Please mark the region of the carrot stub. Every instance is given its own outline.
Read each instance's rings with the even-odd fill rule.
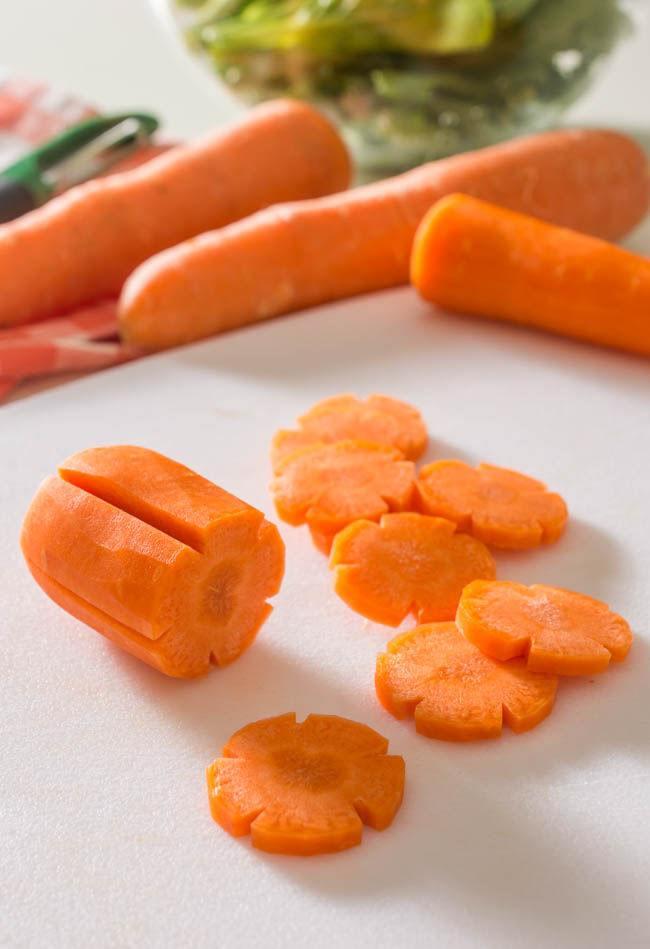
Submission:
[[[296,430],[280,430],[272,440],[271,459],[275,471],[285,457],[302,447],[314,446],[352,439],[361,439],[396,448],[407,458],[416,459],[423,453],[427,440],[426,427],[419,411],[406,403],[383,395],[374,394],[362,401],[355,396],[346,394],[329,398],[318,403],[298,419],[300,428]]]
[[[526,669],[524,660],[517,659],[504,663],[491,659],[466,640],[453,621],[420,626],[391,640],[385,653],[378,656],[376,670],[376,690],[380,703],[396,718],[414,717],[416,730],[427,737],[453,741],[494,738],[500,737],[503,720],[518,734],[533,728],[551,712],[558,683],[557,676],[534,673]]]
[[[475,469],[461,461],[444,459],[423,467],[418,476],[418,492],[421,508],[425,513],[446,518],[456,523],[459,529],[467,532],[493,546],[505,548],[527,548],[555,542],[563,532],[567,518],[567,509],[562,497],[548,491],[543,483],[513,471],[482,463]]]
[[[279,590],[284,568],[284,547],[276,527],[264,519],[263,514],[184,466],[151,450],[132,446],[92,448],[70,457],[59,469],[59,477],[49,477],[41,485],[25,517],[21,539],[24,556],[35,579],[56,603],[125,649],[169,676],[192,677],[206,673],[211,662],[222,666],[233,661],[251,642],[272,609],[265,600]]]
[[[414,513],[397,513],[383,515],[379,524],[364,520],[355,521],[334,538],[330,562],[335,574],[335,591],[354,610],[375,621],[396,627],[411,611],[420,623],[453,619],[463,588],[476,577],[491,578],[495,577],[495,563],[489,551],[482,542],[466,534],[456,533],[456,525],[447,520]]]
[[[311,714],[300,724],[291,713],[249,724],[233,735],[223,749],[223,757],[216,759],[206,770],[212,817],[230,834],[237,837],[250,833],[253,846],[269,852],[306,856],[343,850],[361,843],[362,823],[380,831],[390,825],[402,801],[405,767],[401,756],[387,756],[388,741],[365,725],[336,716]]]
[[[604,672],[611,660],[622,661],[629,651],[633,638],[628,624],[622,617],[612,612],[606,604],[581,594],[545,585],[524,586],[513,582],[487,582],[478,580],[465,587],[455,620],[467,639],[487,655],[503,660],[526,655],[526,666],[531,671],[567,675],[594,674]]]
[[[411,264],[411,281],[425,299],[452,310],[518,323],[650,356],[650,260],[601,240],[457,193],[438,202],[423,220],[414,241]]]
[[[348,440],[312,449],[308,447],[289,455],[278,467],[278,472],[271,484],[271,491],[279,517],[293,525],[308,523],[315,545],[328,554],[334,535],[349,523],[360,518],[377,520],[390,510],[397,511],[408,509],[412,503],[415,487],[414,465],[395,449],[359,440]]]

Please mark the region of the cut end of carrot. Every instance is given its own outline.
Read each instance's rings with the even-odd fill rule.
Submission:
[[[504,720],[517,734],[534,728],[551,712],[558,684],[557,676],[529,672],[521,658],[504,663],[489,658],[465,639],[454,622],[423,625],[396,637],[388,644],[386,652],[378,657],[376,671],[376,690],[381,705],[397,718],[413,717],[417,731],[427,737],[450,741],[462,741],[497,738],[501,733]]]
[[[493,558],[482,542],[468,535],[456,532],[456,525],[448,520],[415,513],[384,514],[379,525],[363,519],[352,523],[335,537],[330,562],[335,575],[335,591],[351,608],[372,620],[394,626],[398,626],[410,612],[422,623],[454,619],[463,588],[474,578],[494,578],[496,569]]]
[[[501,660],[525,655],[527,670],[560,675],[598,674],[605,671],[611,658],[622,662],[629,650],[633,638],[628,623],[620,616],[612,612],[606,604],[578,593],[543,585],[524,586],[519,583],[477,580],[466,587],[460,601],[456,621],[467,639],[488,655]]]
[[[390,825],[402,801],[404,781],[404,762],[401,757],[387,755],[388,741],[367,726],[335,716],[310,715],[300,724],[292,713],[252,723],[234,734],[223,749],[223,757],[216,759],[207,769],[208,789],[212,816],[221,827],[233,836],[251,835],[253,846],[269,852],[305,856],[339,851],[361,843],[362,823],[382,831]]]

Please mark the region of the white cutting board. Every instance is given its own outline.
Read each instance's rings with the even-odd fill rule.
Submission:
[[[402,289],[297,315],[105,372],[0,410],[1,491],[0,514],[2,729],[0,809],[3,815],[0,945],[23,947],[324,947],[460,947],[488,949],[647,947],[650,921],[649,729],[650,365],[647,361],[528,331],[436,312]],[[90,445],[132,442],[173,456],[274,516],[267,492],[269,438],[315,400],[342,391],[388,393],[420,407],[432,434],[427,458],[456,457],[511,466],[544,480],[567,499],[572,517],[566,535],[554,548],[497,556],[500,577],[562,585],[608,601],[630,621],[637,637],[628,661],[599,677],[562,683],[553,716],[531,733],[461,746],[428,740],[380,709],[372,689],[375,658],[394,631],[365,621],[334,596],[326,560],[311,545],[305,529],[281,527],[287,546],[287,574],[273,614],[253,646],[237,663],[200,681],[170,680],[122,652],[55,606],[36,586],[22,563],[17,542],[21,518],[39,481],[69,454]],[[291,710],[339,714],[365,722],[387,736],[408,765],[405,801],[392,827],[381,834],[365,828],[362,846],[337,855],[308,859],[268,856],[227,835],[210,818],[203,770],[233,731],[247,722]]]

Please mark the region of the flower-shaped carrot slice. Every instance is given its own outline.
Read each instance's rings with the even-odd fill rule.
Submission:
[[[276,527],[264,519],[263,514],[181,464],[147,449],[131,446],[109,446],[80,452],[59,467],[59,477],[50,477],[41,485],[25,517],[21,542],[30,571],[49,596],[63,608],[144,661],[171,676],[190,677],[206,673],[212,662],[223,666],[237,657],[251,642],[272,608],[265,600],[278,591],[284,570],[284,547]]]
[[[375,520],[390,510],[406,510],[412,503],[415,482],[414,465],[409,461],[405,461],[396,449],[368,442],[350,440],[323,446],[313,450],[306,448],[291,455],[283,461],[270,487],[279,517],[293,525],[308,524],[317,547],[325,553],[329,552],[333,536],[349,523],[360,518]]]
[[[557,541],[565,526],[567,518],[566,504],[558,494],[549,492],[543,483],[513,471],[486,464],[473,468],[462,461],[444,460],[424,466],[418,475],[418,490],[421,509],[426,513],[451,519],[461,529],[491,545],[504,548],[527,548]]]
[[[426,426],[419,412],[407,403],[382,395],[371,395],[363,402],[353,395],[341,395],[326,399],[318,403],[298,419],[300,430],[280,430],[273,439],[271,449],[271,460],[275,471],[284,458],[299,448],[334,442],[359,439],[397,448],[405,458],[416,459],[423,453],[427,440]]]
[[[206,769],[212,817],[235,838],[250,833],[254,847],[270,852],[307,856],[342,850],[361,843],[363,823],[377,830],[384,830],[390,825],[402,801],[405,769],[401,756],[387,756],[388,741],[365,725],[336,716],[310,715],[300,724],[294,714],[287,714],[249,724],[233,735],[223,749],[223,757],[217,759]]]
[[[411,611],[420,623],[453,619],[462,590],[470,580],[480,577],[492,579],[495,575],[495,563],[489,551],[482,542],[466,534],[457,533],[455,524],[447,520],[414,513],[399,513],[383,515],[379,524],[360,519],[337,534],[333,544],[330,563],[335,572],[335,591],[352,609],[373,620],[396,627]]]
[[[611,659],[622,662],[629,650],[633,639],[628,623],[620,616],[612,612],[606,604],[578,593],[543,585],[526,586],[511,582],[485,582],[477,580],[466,587],[459,603],[456,622],[468,640],[488,655],[503,661],[516,656],[527,656],[526,665],[530,671],[567,675],[593,674],[605,671]]]
[[[557,676],[529,672],[520,658],[503,663],[488,657],[464,638],[454,622],[422,625],[391,640],[385,653],[378,655],[375,680],[377,695],[383,707],[399,720],[413,715],[417,731],[428,737],[452,741],[460,741],[500,737],[503,720],[517,733],[534,728],[551,712],[558,683]]]

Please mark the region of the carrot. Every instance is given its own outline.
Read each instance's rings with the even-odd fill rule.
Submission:
[[[412,242],[419,223],[434,202],[450,192],[461,191],[604,238],[619,238],[642,219],[650,202],[650,186],[646,156],[631,139],[612,132],[593,130],[550,132],[432,163],[401,176],[330,197],[275,207],[218,232],[210,233],[156,256],[137,269],[126,282],[119,305],[123,338],[152,349],[161,349],[308,306],[407,283]]]
[[[334,534],[356,519],[377,520],[389,510],[406,510],[411,506],[415,487],[414,465],[395,449],[359,440],[346,440],[314,449],[307,447],[288,456],[279,466],[270,488],[279,518],[295,526],[307,523],[316,547],[328,554]]]
[[[427,437],[426,427],[420,413],[407,403],[386,396],[374,394],[362,401],[355,396],[346,394],[328,398],[316,404],[298,419],[300,430],[279,430],[273,438],[271,448],[271,461],[275,471],[284,458],[301,448],[352,439],[361,439],[396,448],[407,458],[414,459],[420,456],[426,447]]]
[[[398,625],[412,612],[419,623],[454,619],[463,587],[477,577],[492,579],[495,575],[494,559],[482,542],[466,534],[456,533],[456,525],[447,520],[414,513],[383,514],[379,524],[359,519],[337,534],[333,543],[330,564],[335,574],[335,591],[351,608],[372,620],[394,626]]]
[[[211,228],[220,227],[273,203],[323,195],[347,187],[350,170],[348,156],[336,131],[320,113],[303,103],[279,101],[255,108],[237,122],[187,146],[175,148],[133,170],[89,182],[71,190],[37,210],[0,228],[0,326],[50,316],[104,297],[116,296],[129,272],[150,255]]]
[[[310,715],[300,724],[292,713],[251,723],[234,734],[223,748],[223,757],[217,759],[206,769],[212,817],[232,836],[237,837],[250,833],[253,846],[268,852],[306,856],[343,850],[361,843],[363,823],[381,832],[390,825],[402,801],[405,765],[402,756],[387,756],[388,741],[365,725],[332,715]]]
[[[460,530],[470,533],[487,544],[504,548],[528,548],[557,541],[564,530],[567,518],[566,504],[560,496],[549,492],[543,483],[513,471],[483,463],[475,469],[461,461],[446,460],[434,462],[422,468],[418,476],[418,494],[421,509],[427,514],[446,518],[454,522]]]
[[[458,194],[439,202],[424,219],[414,241],[411,271],[413,284],[425,299],[452,310],[500,319],[650,356],[650,260],[600,240]]]
[[[26,514],[20,539],[29,570],[48,595],[63,608],[139,658],[170,676],[191,677],[206,674],[211,662],[222,666],[234,660],[251,642],[272,609],[265,599],[278,591],[283,573],[284,547],[276,528],[261,513],[177,462],[149,450],[131,446],[113,446],[84,450],[60,465],[59,476],[45,479]]]
[[[506,660],[518,656],[526,656],[526,666],[530,671],[563,675],[595,674],[604,672],[611,660],[621,662],[629,651],[633,638],[628,624],[622,617],[612,612],[606,604],[578,593],[543,585],[526,586],[510,582],[488,582],[477,580],[465,587],[458,608],[456,622],[468,640],[494,659]]]
[[[420,626],[396,637],[388,643],[386,653],[378,655],[375,682],[378,699],[384,708],[398,719],[414,717],[416,730],[427,737],[451,741],[499,738],[504,720],[516,734],[535,728],[551,712],[558,684],[557,676],[530,672],[521,658],[502,663],[490,658],[466,640],[453,621]]]

